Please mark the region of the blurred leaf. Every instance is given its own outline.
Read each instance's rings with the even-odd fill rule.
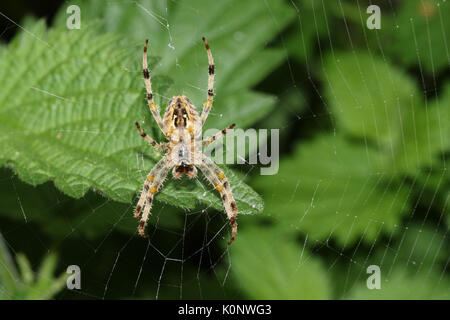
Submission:
[[[385,248],[381,247],[372,255],[364,266],[362,271],[349,272],[351,278],[357,279],[357,285],[344,297],[350,299],[449,299],[450,279],[445,274],[445,269],[448,262],[448,244],[446,240],[446,235],[428,224],[422,225],[413,224],[403,230],[403,234],[396,241]],[[366,285],[366,280],[369,275],[365,272],[365,268],[370,265],[379,265],[381,273],[381,290],[369,290]]]
[[[448,231],[449,229],[450,231],[450,216],[449,214],[445,217],[447,217],[446,222]],[[446,201],[450,201],[449,198],[450,200],[450,192],[448,192],[447,195],[446,199],[448,200]],[[450,205],[448,205],[447,210],[450,211]]]
[[[323,1],[311,0],[296,0],[291,2],[297,13],[297,21],[294,23],[287,42],[287,48],[299,62],[306,62],[311,63],[314,48],[323,36],[328,35],[331,19],[330,20],[331,13],[329,9],[330,6],[335,7],[335,2],[327,2],[326,5]]]
[[[261,121],[259,127],[269,129],[280,129],[280,133],[281,139],[285,138],[288,133],[287,127],[292,126],[301,118],[301,114],[305,111],[307,102],[304,93],[297,88],[290,88],[280,97],[280,101],[278,103],[278,107],[266,118]]]
[[[419,272],[423,270],[428,273],[435,269],[439,271],[441,265],[444,267],[447,262],[450,245],[447,240],[447,235],[442,233],[439,228],[439,224],[428,222],[420,224],[416,223],[410,224],[403,232],[403,243],[393,247],[394,251],[389,253],[389,256],[384,256],[384,262],[389,265],[396,264],[400,265],[404,264],[412,271]]]
[[[419,167],[431,166],[439,159],[440,153],[450,148],[450,120],[449,108],[443,107],[450,103],[450,89],[446,89],[443,97],[425,107],[420,99],[421,95],[410,78],[395,67],[380,59],[361,52],[356,53],[346,53],[334,56],[330,56],[324,69],[327,78],[326,95],[334,112],[338,127],[353,135],[365,139],[367,143],[375,142],[378,148],[384,152],[383,169],[394,173],[403,172],[414,174]],[[355,73],[355,67],[361,71]]]
[[[68,274],[64,273],[55,279],[54,274],[57,262],[57,258],[55,254],[50,253],[46,256],[41,264],[37,276],[37,280],[28,294],[27,299],[36,300],[49,299],[51,298],[60,291],[66,286],[66,281]]]
[[[413,178],[417,181],[414,192],[419,195],[418,200],[424,208],[428,208],[427,211],[431,210],[437,213],[439,224],[445,223],[445,217],[450,215],[450,174],[449,170],[443,167],[432,170],[423,170]]]
[[[29,261],[24,254],[17,254],[16,259],[18,265],[21,271],[21,277],[19,277],[15,266],[5,245],[4,240],[0,233],[0,299],[28,299],[35,300],[50,299],[63,289],[66,284],[67,274],[64,273],[57,278],[54,277],[55,268],[57,259],[55,254],[50,254],[43,259],[40,270],[37,274],[37,281],[34,281],[34,275]]]
[[[134,126],[134,120],[144,119],[155,128],[155,124],[145,104],[140,65],[141,53],[124,45],[116,36],[109,35],[93,36],[95,28],[85,27],[82,33],[63,29],[54,29],[47,31],[43,22],[30,24],[27,29],[36,36],[32,38],[25,33],[19,34],[9,46],[5,59],[0,61],[0,77],[7,84],[0,89],[0,164],[12,166],[22,180],[35,185],[52,179],[56,186],[66,194],[78,198],[82,196],[91,188],[104,194],[114,200],[129,203],[136,191],[140,189],[146,174],[161,155],[152,150],[138,134]],[[205,191],[204,185],[197,180],[193,182],[170,182],[156,198],[182,208],[193,208],[198,200],[217,209],[221,208],[220,200],[217,195]],[[255,213],[262,209],[262,199],[230,170],[224,169],[235,192],[235,197],[241,213]],[[163,76],[154,76],[155,90],[165,92],[172,81]],[[154,135],[154,130],[148,131],[150,135]]]
[[[376,57],[363,52],[345,53],[329,56],[324,67],[324,72],[327,79],[325,90],[326,97],[333,109],[333,114],[337,121],[337,126],[353,135],[372,139],[388,150],[391,145],[399,142],[401,138],[399,127],[403,116],[410,111],[409,107],[413,101],[413,97],[417,98],[419,94],[412,80],[399,70]]]
[[[398,146],[394,153],[394,157],[391,159],[396,167],[402,168],[413,175],[418,167],[432,167],[438,169],[443,169],[447,166],[440,161],[445,161],[445,153],[450,150],[450,107],[450,83],[447,83],[443,90],[441,97],[425,106],[412,106],[409,112],[403,117],[401,125],[403,140]]]
[[[12,297],[12,293],[17,289],[19,280],[19,276],[14,264],[14,262],[10,254],[2,235],[0,233],[0,298],[7,298]]]
[[[389,22],[383,24],[380,37],[382,47],[385,52],[407,67],[418,66],[427,72],[433,74],[450,66],[450,61],[448,48],[449,42],[450,21],[447,19],[450,14],[450,3],[445,1],[435,0],[408,0],[406,1],[400,1],[398,7],[395,8],[395,15],[391,17]]]
[[[406,182],[374,169],[373,164],[381,155],[371,148],[346,141],[342,136],[323,135],[300,145],[291,157],[280,162],[280,169],[277,175],[256,177],[253,186],[262,193],[265,200],[265,214],[271,216],[282,229],[298,230],[309,235],[313,239],[326,239],[332,235],[341,246],[349,245],[359,238],[369,243],[375,239],[380,231],[387,232],[393,230],[395,225],[399,223],[403,213],[409,210]]]
[[[235,246],[231,252],[232,256],[232,270],[237,283],[241,284],[240,289],[244,291],[250,299],[327,299],[330,294],[327,276],[319,260],[314,257],[308,250],[287,237],[278,235],[271,229],[253,226],[249,228],[242,229],[239,234],[239,245]]]
[[[26,257],[25,255],[20,253],[21,254],[17,254],[16,258],[24,284],[29,285],[33,284],[34,279],[34,275],[29,261]]]
[[[301,63],[305,63],[313,74],[315,70],[315,64],[319,61],[317,56],[319,53],[322,58],[322,53],[329,49],[329,45],[335,47],[343,44],[348,45],[347,33],[344,29],[350,26],[352,41],[357,42],[362,39],[361,31],[361,27],[366,28],[365,22],[366,16],[365,7],[356,1],[340,1],[292,0],[291,3],[297,14],[297,19],[292,25],[288,33],[287,48],[292,55]],[[366,36],[363,40],[370,40]]]
[[[428,275],[424,274],[418,274],[414,276],[409,275],[402,268],[398,268],[386,279],[382,279],[381,289],[377,290],[375,289],[369,290],[366,285],[361,285],[351,291],[349,295],[345,297],[346,299],[371,300],[381,299],[386,300],[395,300],[399,299],[404,300],[440,299],[448,300],[450,298],[449,289],[450,283],[447,278],[440,281],[439,274],[432,274]]]

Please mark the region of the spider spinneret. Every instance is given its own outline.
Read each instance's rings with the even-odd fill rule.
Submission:
[[[237,226],[236,218],[238,209],[232,193],[230,185],[223,171],[210,159],[202,153],[201,147],[209,144],[226,134],[228,130],[233,128],[234,124],[207,139],[197,141],[201,134],[201,130],[208,116],[213,104],[214,92],[213,88],[215,68],[212,54],[206,39],[202,38],[206,48],[209,62],[207,99],[200,115],[189,99],[183,95],[175,96],[170,100],[162,119],[158,107],[154,102],[147,60],[147,53],[148,39],[145,44],[143,59],[143,72],[147,95],[147,100],[149,108],[160,129],[164,134],[168,142],[162,143],[157,143],[142,130],[138,122],[135,123],[140,135],[153,147],[159,151],[166,152],[162,159],[155,165],[147,176],[138,202],[134,211],[135,217],[140,220],[138,230],[142,237],[147,237],[145,230],[150,213],[154,196],[167,177],[168,173],[172,168],[172,176],[178,180],[184,173],[191,179],[197,177],[197,167],[201,171],[209,182],[219,191],[227,217],[232,228],[232,235],[228,245],[234,241],[237,231]]]

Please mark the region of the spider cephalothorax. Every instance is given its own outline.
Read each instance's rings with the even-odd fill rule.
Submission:
[[[141,136],[155,148],[160,151],[166,152],[162,159],[156,164],[147,176],[140,198],[134,212],[135,217],[140,219],[138,230],[142,237],[146,237],[145,229],[152,205],[154,195],[167,177],[171,168],[173,177],[179,179],[184,173],[190,178],[195,178],[197,174],[197,167],[201,170],[205,177],[219,192],[232,229],[232,235],[229,244],[234,241],[237,230],[236,216],[238,209],[232,193],[230,185],[223,171],[210,159],[202,153],[201,147],[209,144],[226,134],[228,129],[234,128],[234,124],[218,133],[212,137],[201,141],[196,140],[201,136],[201,129],[207,118],[213,102],[214,94],[213,88],[215,67],[210,49],[204,37],[203,40],[207,50],[209,65],[208,71],[209,75],[208,80],[207,98],[200,116],[195,107],[187,97],[181,95],[172,97],[162,119],[158,107],[154,102],[147,62],[147,40],[144,48],[143,65],[143,71],[149,108],[159,127],[169,142],[163,143],[158,143],[151,138],[142,130],[136,121],[136,126]]]

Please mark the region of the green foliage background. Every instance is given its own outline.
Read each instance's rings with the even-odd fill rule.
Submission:
[[[448,46],[450,2],[431,0],[397,1],[393,6],[380,1],[382,16],[380,31],[366,28],[368,1],[256,1],[225,0],[213,4],[205,0],[167,2],[146,0],[140,1],[72,1],[64,3],[50,25],[31,16],[21,22],[22,27],[10,42],[0,47],[0,299],[100,299],[104,298],[175,299],[449,299],[448,246],[450,178],[448,164],[450,145],[450,58]],[[201,39],[204,35],[210,43],[216,63],[216,100],[206,128],[223,128],[234,122],[240,128],[280,128],[280,172],[271,176],[261,176],[257,165],[224,167],[240,209],[238,239],[227,248],[228,226],[218,197],[204,180],[168,182],[156,198],[146,241],[137,236],[132,210],[144,177],[161,155],[147,146],[134,129],[134,121],[140,121],[150,135],[159,140],[163,139],[147,109],[141,71],[143,40],[150,39],[150,63],[156,101],[163,109],[172,95],[183,93],[199,107],[205,98],[207,59]],[[75,264],[82,269],[82,290],[65,290],[66,267]],[[76,3],[81,9],[81,30],[66,29],[67,7]],[[368,290],[366,267],[374,264],[381,267],[381,290]]]

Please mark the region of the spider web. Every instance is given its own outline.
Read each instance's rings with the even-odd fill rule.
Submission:
[[[107,208],[114,211],[113,217],[102,217],[104,223],[111,226],[101,239],[86,236],[79,230],[85,221],[80,221],[72,225],[68,216],[71,229],[60,243],[62,265],[78,264],[90,283],[83,282],[82,290],[64,291],[60,298],[87,298],[102,299],[122,297],[133,297],[154,299],[175,298],[236,298],[246,297],[235,282],[230,280],[233,267],[231,252],[234,246],[239,244],[239,237],[231,247],[225,246],[229,233],[229,225],[224,213],[205,207],[189,211],[183,211],[158,202],[152,210],[148,229],[149,239],[143,240],[131,232],[124,232],[121,226],[132,214],[134,204],[119,206],[106,199],[98,198],[91,193],[80,200],[89,206],[93,203],[88,218]],[[447,167],[445,155],[442,155],[444,166],[440,173],[437,186],[432,193],[432,199],[425,208],[421,208],[421,202],[426,193],[425,184],[421,187],[411,209],[386,237],[381,231],[386,221],[372,219],[356,243],[349,243],[339,246],[333,240],[333,231],[340,223],[339,218],[326,238],[316,238],[308,233],[303,233],[295,272],[302,272],[302,268],[310,260],[322,254],[326,271],[331,272],[338,268],[344,273],[343,281],[335,291],[346,294],[359,283],[364,283],[367,277],[366,270],[374,254],[374,248],[380,244],[385,247],[380,263],[391,253],[394,258],[385,274],[387,280],[395,270],[396,260],[404,245],[404,240],[411,231],[411,227],[419,222],[419,233],[412,235],[415,240],[406,263],[402,267],[418,273],[427,258],[427,254],[418,261],[412,259],[417,243],[421,241],[421,230],[426,225],[430,225],[433,232],[426,252],[437,243],[438,249],[432,258],[434,266],[437,255],[445,249],[448,229],[442,234],[448,198],[438,214],[438,219],[429,220],[429,214],[440,186],[446,182]],[[280,44],[286,55],[286,76],[289,80],[289,86],[277,89],[276,94],[281,95],[285,92],[308,86],[314,94],[314,99],[324,107],[320,109],[309,106],[306,112],[289,110],[290,117],[280,128],[280,133],[291,132],[293,128],[307,126],[312,123],[327,131],[320,120],[324,118],[330,119],[332,133],[337,133],[336,118],[321,91],[321,84],[316,78],[311,56],[305,55],[306,74],[301,74],[294,68],[295,64],[289,56],[286,40],[281,36]],[[44,252],[52,252],[49,240],[34,230],[34,225],[27,220],[27,212],[22,205],[25,195],[16,190],[17,181],[11,172],[10,177],[2,182],[9,184],[16,194],[17,203],[23,216],[23,224],[2,228],[2,233],[9,239],[8,246],[14,254],[27,246],[12,236],[17,228],[25,228],[31,237],[26,241],[36,241]],[[434,69],[431,76],[432,88],[426,85],[421,56],[417,55],[425,104],[430,99],[437,96],[440,89]],[[326,22],[325,36],[321,37],[316,33],[316,43],[321,62],[324,63],[325,48],[329,48],[333,55],[335,46],[330,27]],[[175,50],[170,26],[175,23],[142,6],[150,19],[160,20],[161,32],[167,32],[168,46]],[[295,24],[302,36],[298,39],[299,45],[304,45],[303,7],[295,1],[289,1],[296,12]],[[338,1],[343,18],[343,31],[347,37],[348,51],[355,53],[355,48],[350,24],[345,17],[342,1]],[[55,194],[53,206],[63,209],[74,202],[61,194]],[[363,241],[366,231],[373,225],[379,226],[378,233],[369,245]],[[318,0],[323,6],[313,6],[313,18],[317,28],[317,17],[326,13],[325,0]],[[259,173],[258,166],[247,164],[241,168],[245,176]],[[432,285],[437,285],[448,275],[448,257],[438,277]],[[419,177],[415,176],[408,188],[409,194],[415,193],[414,188]],[[388,1],[388,8],[396,18],[396,7],[394,1]],[[415,26],[413,20],[409,28],[417,46]],[[370,2],[358,0],[356,5],[360,8],[366,8]],[[292,197],[302,190],[300,181],[292,191]],[[204,182],[205,192],[214,193],[214,188]],[[142,167],[142,182],[151,168]],[[386,62],[385,51],[378,41],[378,49]],[[307,210],[299,213],[299,219],[306,217],[311,213]],[[311,198],[311,207],[324,200]],[[222,117],[212,109],[209,118]],[[326,181],[317,183],[316,191],[324,187]],[[354,71],[361,74],[362,65],[358,63]],[[365,30],[363,34],[368,43],[367,33],[373,31]],[[331,145],[334,151],[339,152],[338,145]],[[449,34],[449,30],[441,29],[444,36]],[[360,15],[361,21],[365,21],[368,16]],[[70,251],[75,249],[80,252],[71,255]],[[431,180],[431,171],[424,179]],[[408,178],[404,177],[401,184],[406,184]],[[450,57],[447,49],[447,58],[450,65]],[[271,10],[265,1],[266,10]],[[343,185],[342,198],[346,191]],[[351,227],[348,232],[348,239],[352,231]],[[278,25],[275,17],[272,23]],[[390,172],[380,172],[382,176]],[[442,0],[441,4],[449,5]]]
[[[448,231],[444,222],[447,212],[448,194],[437,213],[438,218],[429,218],[440,187],[446,183],[447,168],[446,155],[441,153],[443,167],[439,169],[437,186],[432,189],[431,201],[421,209],[421,202],[425,196],[426,183],[419,189],[416,197],[411,196],[417,183],[419,173],[414,177],[408,188],[407,202],[412,200],[413,204],[401,224],[395,224],[388,237],[381,232],[386,221],[371,219],[356,244],[348,244],[349,235],[352,231],[353,223],[350,228],[343,246],[336,245],[332,239],[334,230],[340,224],[338,220],[326,239],[314,239],[306,233],[303,237],[305,248],[308,242],[313,250],[306,257],[302,249],[299,261],[298,269],[308,260],[321,253],[329,257],[327,261],[327,271],[337,268],[345,275],[334,292],[340,292],[344,298],[353,288],[364,283],[368,276],[366,270],[373,260],[387,269],[381,278],[386,282],[393,281],[392,274],[395,268],[399,266],[413,273],[416,277],[425,265],[425,260],[432,258],[432,264],[427,271],[427,280],[432,282],[430,287],[435,287],[447,276],[449,257],[438,269],[440,273],[438,279],[430,279],[429,276],[441,250],[445,250]],[[430,99],[437,99],[442,88],[439,87],[433,61],[433,48],[428,40],[432,66],[431,79],[426,78],[422,58],[419,53],[414,18],[410,17],[410,25],[399,26],[396,9],[399,1],[359,1],[355,3],[359,10],[359,18],[363,26],[369,15],[362,15],[366,7],[373,4],[381,6],[381,14],[389,14],[393,16],[392,26],[382,26],[382,28],[409,28],[414,45],[411,49],[417,53],[419,80],[427,109]],[[309,106],[306,114],[295,115],[292,122],[285,125],[283,129],[297,125],[301,126],[301,122],[314,122],[323,117],[329,117],[332,133],[336,135],[336,115],[331,111],[327,101],[320,91],[321,83],[315,78],[314,69],[318,67],[309,62],[310,57],[305,53],[306,74],[301,81],[294,80],[293,67],[288,63],[293,88],[297,88],[299,83],[307,82],[324,109],[318,112]],[[316,32],[317,52],[311,53],[320,56],[320,60],[324,66],[324,47],[329,49],[335,63],[339,61],[336,57],[328,19],[325,19],[325,36],[321,39],[317,30],[319,16],[327,16],[328,12],[324,0],[320,0],[321,4],[311,7]],[[358,58],[351,30],[352,26],[344,12],[345,1],[337,1],[343,22],[342,31],[347,37],[347,49],[356,58],[355,72],[362,77],[362,82],[366,82],[362,68],[366,67]],[[379,32],[363,28],[363,35],[370,55],[375,55],[373,47],[369,46],[368,33],[374,32],[378,50],[383,60],[387,63],[386,50],[381,44]],[[297,25],[301,35],[297,41],[304,47],[304,29],[305,7],[290,1],[297,13]],[[446,37],[449,31],[444,28],[440,6],[449,5],[444,1],[433,2],[436,12],[439,16],[448,65],[450,58]],[[412,233],[413,245],[408,248],[406,263],[396,260],[405,245],[404,239],[408,234]],[[364,243],[363,239],[369,226],[374,224],[380,227],[371,244]],[[414,261],[413,255],[420,241],[425,241],[425,255]],[[428,224],[432,230],[432,239],[421,239],[423,228]],[[374,249],[377,244],[386,248],[375,259]],[[333,86],[324,71],[324,80],[334,92]],[[386,264],[383,264],[388,255],[393,255],[393,259]],[[427,183],[432,173],[428,171],[425,178]],[[369,158],[368,144],[365,136],[365,147]],[[408,178],[404,177],[401,182],[401,186],[407,183]],[[438,250],[431,254],[432,246],[437,246]],[[342,199],[345,193],[347,185],[343,185]],[[302,220],[308,213],[307,211],[300,214]],[[439,127],[441,139],[445,132]],[[357,215],[351,212],[347,216],[352,216],[357,219]],[[323,181],[319,181],[316,187],[317,191]],[[428,1],[420,1],[421,5],[427,5]],[[338,152],[336,145],[332,145],[334,152]],[[428,39],[430,37],[430,31],[427,24]],[[378,172],[382,175],[390,175],[390,173]],[[312,196],[311,207],[316,199]],[[361,188],[366,188],[367,179]],[[417,229],[411,231],[411,228],[418,225]],[[297,192],[298,182],[293,195]],[[417,137],[416,128],[414,128],[415,137]],[[352,173],[349,171],[349,181]],[[387,186],[393,181],[392,177]],[[357,299],[365,296],[356,296]],[[401,119],[401,123],[407,120]],[[407,207],[406,201],[403,207]],[[346,82],[344,77],[341,81]]]

